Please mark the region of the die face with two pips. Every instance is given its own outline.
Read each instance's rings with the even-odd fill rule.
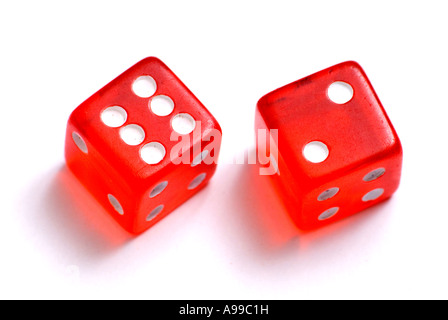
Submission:
[[[390,197],[397,189],[400,181],[402,158],[402,148],[397,135],[385,111],[365,73],[357,63],[350,61],[329,68],[280,88],[264,96],[257,104],[256,121],[256,128],[264,130],[278,129],[278,138],[274,148],[269,151],[278,150],[277,159],[278,172],[273,178],[293,219],[300,229],[313,229],[354,214]],[[346,100],[338,101],[339,97],[332,97],[332,89],[336,86],[343,86],[350,94]],[[313,148],[319,152],[313,154]]]
[[[215,119],[203,105],[165,64],[156,58],[150,57],[141,61],[123,73],[80,105],[71,115],[68,121],[65,152],[67,165],[78,178],[111,215],[128,231],[135,234],[141,233],[159,221],[205,186],[215,172],[221,139],[221,128]]]

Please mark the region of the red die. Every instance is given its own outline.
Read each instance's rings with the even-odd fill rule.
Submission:
[[[287,209],[300,229],[313,229],[356,213],[390,197],[398,187],[401,173],[402,157],[402,148],[398,137],[373,88],[361,67],[356,62],[345,62],[289,84],[266,95],[258,102],[256,116],[256,128],[274,132],[278,139],[273,139],[267,151],[271,154],[271,167],[275,168],[277,174],[273,175],[276,187],[284,199]],[[345,90],[347,97],[334,95],[338,87]],[[271,129],[278,129],[277,133]]]
[[[192,196],[204,186],[215,172],[221,139],[221,130],[219,124],[201,103],[164,63],[156,58],[151,57],[143,60],[123,73],[79,106],[71,115],[68,121],[65,152],[67,164],[77,177],[104,207],[125,229],[137,235],[156,223]]]

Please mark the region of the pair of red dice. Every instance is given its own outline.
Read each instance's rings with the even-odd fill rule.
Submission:
[[[150,57],[141,61],[123,73],[79,106],[71,115],[68,121],[65,154],[68,167],[119,224],[133,234],[139,234],[158,222],[205,186],[216,170],[222,131],[214,117],[165,64],[156,58]],[[344,62],[269,93],[258,102],[256,113],[256,129],[264,131],[268,141],[262,151],[268,154],[275,184],[279,190],[293,219],[301,229],[313,229],[353,214],[390,197],[398,187],[401,173],[402,149],[398,136],[362,68],[356,62]],[[346,88],[347,97],[332,97],[332,90],[338,86]]]

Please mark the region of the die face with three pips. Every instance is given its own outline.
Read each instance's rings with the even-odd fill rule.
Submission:
[[[278,129],[277,142],[271,150],[275,149],[278,172],[273,177],[276,187],[285,199],[286,207],[300,229],[313,229],[352,215],[390,197],[398,187],[401,173],[402,157],[402,148],[398,137],[383,107],[365,73],[356,62],[349,61],[329,68],[285,86],[270,93],[259,100],[256,113],[256,128],[264,130]],[[331,90],[333,85],[345,85],[352,94],[347,101],[340,102],[331,98]],[[315,159],[308,153],[311,148],[318,148],[323,155]]]
[[[118,223],[130,233],[139,234],[158,222],[204,187],[216,170],[222,134],[219,124],[204,106],[164,63],[151,56],[141,61],[123,73],[76,108],[70,116],[67,127],[65,153],[67,166]],[[270,141],[262,152],[269,152],[274,171],[272,177],[278,192],[271,194],[280,196],[297,226],[302,229],[314,229],[357,213],[390,197],[398,187],[401,173],[402,149],[397,135],[382,105],[362,68],[355,62],[349,61],[329,68],[280,88],[264,96],[257,104],[255,128],[266,132]],[[343,102],[332,96],[331,90],[334,85],[343,85],[351,94]],[[269,133],[275,132],[275,139]]]
[[[159,221],[205,186],[216,170],[216,160],[218,156],[221,139],[221,128],[215,119],[203,105],[163,62],[156,58],[150,57],[141,61],[123,73],[80,105],[70,116],[67,128],[65,153],[67,165],[84,185],[122,227],[134,234],[139,234]]]

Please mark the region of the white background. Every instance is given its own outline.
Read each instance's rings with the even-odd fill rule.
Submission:
[[[447,152],[448,24],[445,1],[375,1],[367,5],[357,1],[228,1],[219,3],[215,1],[78,1],[70,5],[60,1],[26,1],[4,2],[0,5],[0,65],[1,141],[0,298],[71,298],[228,299],[403,298],[448,298],[448,265]],[[84,100],[133,64],[147,56],[157,56],[168,65],[211,111],[220,123],[224,132],[222,163],[208,187],[156,226],[138,237],[129,236],[75,183],[66,177],[63,154],[66,121],[71,111]],[[402,141],[404,152],[404,163],[401,187],[391,200],[344,221],[311,233],[298,232],[287,217],[266,178],[256,176],[254,166],[230,164],[233,158],[253,148],[254,105],[262,95],[288,83],[345,60],[355,60],[363,66],[385,107]]]

